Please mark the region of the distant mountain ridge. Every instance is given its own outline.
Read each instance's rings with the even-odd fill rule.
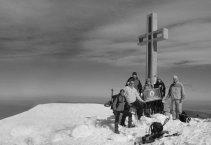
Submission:
[[[209,113],[198,111],[184,110],[190,117],[195,118],[199,118],[204,119],[211,118],[211,114]]]
[[[101,97],[65,97],[59,96],[61,97],[56,96],[58,97],[47,97],[27,98],[17,98],[10,100],[0,100],[0,119],[6,118],[23,112],[28,110],[39,104],[56,103],[88,103],[103,104],[109,100],[110,98],[109,96],[100,98]],[[211,118],[211,101],[200,101],[186,100],[183,105],[183,110],[191,117],[196,118],[200,118],[204,119],[207,118]]]

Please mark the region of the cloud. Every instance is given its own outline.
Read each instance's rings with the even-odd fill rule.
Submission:
[[[89,0],[85,1],[81,0],[76,1],[70,0],[71,1],[62,0],[58,1],[54,0],[2,0],[0,3],[0,28],[1,32],[0,37],[0,58],[34,57],[38,56],[40,57],[53,58],[58,60],[67,59],[74,59],[79,61],[83,60],[95,61],[97,60],[101,63],[107,63],[111,65],[127,64],[128,65],[135,65],[142,62],[145,58],[145,47],[140,48],[137,44],[137,36],[146,32],[146,15],[152,10],[158,13],[158,27],[167,27],[169,30],[169,39],[158,44],[159,55],[159,59],[164,66],[169,66],[169,63],[165,60],[170,58],[171,66],[178,65],[184,65],[210,64],[209,58],[203,59],[205,51],[210,47],[209,37],[210,33],[211,11],[210,12],[209,0],[196,1],[198,0],[175,1],[159,0],[160,1],[150,0],[151,1],[139,0],[131,1],[129,0],[117,1]],[[203,52],[194,59],[189,54],[194,54],[199,48]],[[185,51],[185,53],[175,58],[164,56],[169,54],[177,56],[177,52],[182,52]]]
[[[129,16],[136,10],[149,5],[157,5],[167,0],[161,0],[157,1],[151,0],[137,0],[133,1],[129,0],[106,0],[108,1],[100,0],[68,0],[70,1],[62,0],[59,1],[55,0],[0,0],[0,28],[1,32],[0,37],[0,41],[2,48],[0,51],[0,59],[9,58],[40,56],[63,59],[69,59],[67,58],[76,56],[80,53],[88,52],[81,47],[81,41],[86,41],[91,38],[86,38],[86,33],[92,32],[95,30],[113,23],[114,21],[118,22],[121,18],[124,22],[125,18]],[[128,41],[128,37],[124,40]],[[120,39],[117,41],[125,41]]]
[[[81,0],[77,1],[72,0],[68,1],[62,0],[59,1],[51,0],[1,0],[0,2],[0,19],[1,17],[0,26],[1,33],[0,36],[0,45],[3,47],[0,51],[0,58],[6,58],[4,57],[12,58],[22,56],[29,57],[38,55],[42,56],[43,55],[49,54],[49,57],[60,57],[60,59],[64,58],[73,57],[78,54],[79,51],[82,51],[78,45],[78,43],[82,38],[82,34],[100,24],[94,22],[99,20],[103,21],[107,18],[102,16],[109,12],[105,8],[112,9],[112,4],[106,3],[102,1],[98,2],[94,0],[84,1]],[[99,7],[104,4],[108,6],[108,7],[101,8]],[[4,52],[6,53],[1,53],[1,50]]]
[[[179,1],[167,3],[161,3],[164,5],[154,5],[143,7],[140,11],[136,10],[131,13],[130,17],[126,17],[100,26],[85,34],[87,41],[82,42],[82,45],[85,50],[90,50],[89,54],[90,53],[99,55],[106,54],[110,52],[115,52],[117,57],[113,59],[117,62],[124,58],[124,62],[128,61],[128,63],[123,63],[133,65],[138,63],[130,59],[125,59],[129,57],[134,58],[140,58],[144,60],[145,56],[145,48],[140,48],[137,44],[137,36],[140,34],[145,33],[146,27],[146,15],[149,8],[150,8],[158,12],[158,23],[159,27],[167,27],[169,30],[169,39],[165,41],[158,43],[158,49],[161,54],[159,57],[160,63],[164,66],[168,67],[186,65],[196,65],[211,64],[211,59],[205,54],[210,54],[209,49],[211,45],[209,36],[211,32],[209,28],[210,26],[211,19],[210,15],[211,13],[208,0],[203,0],[203,2],[199,2],[195,0],[191,1],[187,0],[188,1]],[[104,55],[102,62],[109,63],[116,65],[118,64],[110,60],[110,55]],[[122,50],[127,50],[128,54],[117,56]],[[93,56],[86,55],[86,51],[83,56],[87,56],[87,59]],[[131,52],[135,51],[137,53],[129,53],[131,49]],[[107,57],[109,61],[105,61]],[[201,52],[197,51],[200,50]]]

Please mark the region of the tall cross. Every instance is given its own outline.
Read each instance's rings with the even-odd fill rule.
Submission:
[[[139,36],[138,41],[140,42],[138,43],[141,47],[141,45],[146,45],[146,79],[150,79],[151,83],[154,84],[155,84],[157,77],[157,42],[163,40],[168,39],[168,29],[165,28],[157,29],[157,15],[156,13],[152,13],[147,16],[147,33]]]

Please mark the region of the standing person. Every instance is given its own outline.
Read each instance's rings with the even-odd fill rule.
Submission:
[[[155,84],[154,83],[154,88],[160,88],[161,96],[163,99],[165,96],[166,88],[164,82],[159,78],[157,78],[157,80]]]
[[[179,119],[179,114],[183,113],[182,112],[182,105],[183,101],[185,98],[185,94],[183,84],[181,82],[180,83],[178,78],[175,74],[173,77],[173,82],[170,86],[169,91],[166,97],[166,98],[162,99],[164,100],[167,98],[170,98],[171,100],[171,112],[173,116],[173,119]]]
[[[133,72],[131,77],[127,80],[126,85],[127,86],[128,86],[130,81],[134,81],[134,86],[137,91],[141,94],[142,92],[142,85],[140,81],[136,72]]]
[[[152,86],[151,82],[149,78],[147,79],[146,79],[143,91],[143,98],[145,101],[149,100],[151,96],[150,93],[153,89],[153,84]],[[154,105],[155,103],[151,101],[147,102],[146,103],[144,106],[144,112],[145,116],[150,117],[151,114],[153,114],[155,106],[154,108]]]
[[[164,98],[165,96],[166,88],[164,82],[159,78],[157,78],[157,80],[155,84],[154,85],[155,90],[157,88],[160,90],[161,98]],[[160,101],[157,101],[155,105],[156,105],[155,109],[155,113],[163,113],[164,107],[163,103],[161,102],[163,101],[158,100]]]
[[[149,90],[153,89],[153,85],[151,83],[150,79],[146,79],[145,85],[144,86],[144,90]]]
[[[143,104],[140,102],[144,102],[141,98],[139,93],[138,92],[134,87],[134,81],[130,81],[128,85],[129,86],[126,86],[124,90],[125,90],[125,94],[126,100],[130,107],[131,107],[135,108],[137,113],[138,119],[140,119],[141,115],[142,117],[143,111]]]
[[[122,89],[121,89],[119,94],[117,95],[116,96],[116,97],[113,103],[113,108],[112,106],[115,116],[115,133],[119,134],[118,125],[122,119],[124,108],[125,110],[126,100],[126,99],[124,95],[125,91]],[[132,119],[132,114],[131,117]]]

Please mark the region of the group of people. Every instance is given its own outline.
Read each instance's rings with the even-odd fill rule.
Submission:
[[[159,88],[160,90],[161,95],[162,99],[160,104],[154,104],[155,106],[155,110],[159,111],[163,110],[163,104],[166,100],[170,98],[171,100],[171,112],[173,116],[173,119],[178,119],[180,114],[182,113],[182,103],[185,97],[184,88],[182,84],[179,80],[177,76],[173,76],[173,83],[170,85],[169,90],[167,95],[165,97],[166,88],[164,84],[160,78],[157,78],[157,80],[155,84],[153,86],[149,80],[147,80],[143,88],[142,85],[138,77],[136,72],[133,72],[132,75],[127,81],[124,89],[121,89],[119,93],[116,95],[112,96],[112,98],[113,102],[111,107],[115,116],[115,133],[119,133],[118,125],[120,124],[122,126],[126,126],[125,123],[126,117],[128,117],[128,127],[130,128],[135,127],[132,120],[132,116],[133,110],[135,110],[138,120],[140,119],[144,112],[144,108],[146,107],[146,101],[142,99],[143,97],[143,91],[147,89],[147,87],[155,88]]]

